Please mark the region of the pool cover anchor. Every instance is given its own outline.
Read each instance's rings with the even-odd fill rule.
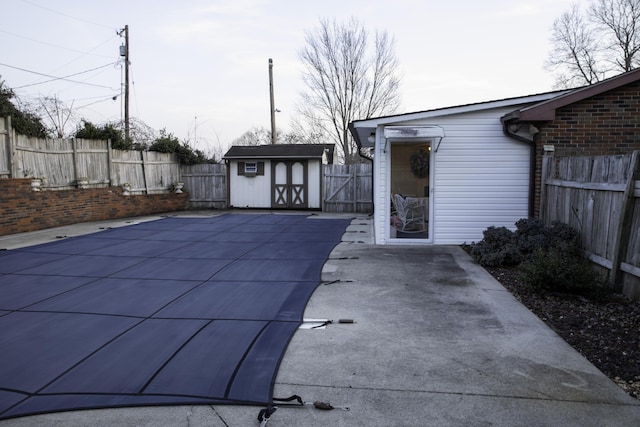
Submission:
[[[275,406],[268,406],[267,408],[260,410],[260,411],[257,418],[260,423],[260,427],[265,427],[273,414],[279,408]]]
[[[322,410],[330,410],[337,409],[345,411],[349,411],[350,407],[334,406],[329,403],[330,402],[316,401],[312,403],[304,402],[300,396],[296,395],[293,395],[287,398],[273,398],[273,402],[283,402],[285,407],[291,407],[312,406],[317,409]],[[278,408],[278,406],[269,406],[266,408],[261,410],[258,415],[258,421],[260,421],[260,427],[265,427],[273,414]],[[296,401],[297,403],[286,403]]]

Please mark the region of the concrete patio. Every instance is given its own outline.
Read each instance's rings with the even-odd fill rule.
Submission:
[[[294,335],[280,367],[275,386],[275,396],[299,395],[306,402],[320,401],[350,409],[318,410],[310,404],[302,406],[280,405],[268,422],[268,426],[533,426],[627,426],[640,424],[640,405],[574,350],[520,303],[461,249],[455,246],[373,246],[371,217],[358,214],[324,266],[321,284],[306,307],[305,318],[334,320],[324,329],[301,329]],[[93,410],[39,415],[1,421],[0,427],[27,426],[259,426],[257,417],[260,407],[207,405]],[[128,221],[83,224],[21,235],[0,237],[0,248],[9,249],[109,227],[125,226]],[[188,212],[184,215],[212,215],[218,212]],[[150,217],[128,220],[135,222],[154,219]],[[339,323],[338,319],[348,319],[354,323]]]

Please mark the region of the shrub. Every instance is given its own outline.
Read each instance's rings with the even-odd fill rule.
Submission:
[[[471,254],[480,265],[487,267],[495,267],[503,265],[515,265],[520,262],[521,256],[517,249],[513,232],[505,227],[501,227],[489,226],[483,233],[483,240],[473,245],[471,250]]]
[[[556,221],[554,221],[548,231],[548,242],[547,247],[554,247],[562,249],[562,250],[577,251],[579,247],[579,233],[569,225]]]
[[[186,165],[191,165],[201,163],[207,163],[208,160],[204,153],[199,150],[194,150],[185,142],[181,143],[172,133],[167,133],[165,129],[160,129],[160,135],[152,144],[149,148],[150,151],[154,151],[166,153],[176,153],[177,158],[180,163]]]
[[[540,247],[548,247],[548,233],[542,220],[536,219],[522,218],[515,223],[517,229],[514,234],[515,243],[521,255],[523,260],[530,259],[536,249]]]
[[[128,150],[132,148],[132,144],[130,141],[126,141],[122,131],[118,129],[116,125],[112,123],[108,123],[98,126],[86,120],[82,120],[81,126],[76,130],[75,137],[79,138],[101,140],[111,140],[111,147],[115,149],[124,150]]]
[[[602,283],[601,279],[596,275],[586,259],[580,255],[578,251],[567,248],[552,247],[547,249],[539,248],[535,250],[531,260],[523,262],[518,268],[520,280],[526,285],[537,291],[552,291],[582,294],[592,290]]]
[[[22,107],[16,107],[12,101],[15,97],[14,91],[6,86],[4,81],[0,80],[0,117],[12,116],[12,124],[17,133],[28,136],[42,138],[46,138],[49,136],[45,125],[35,112],[29,110]]]
[[[483,233],[484,239],[472,246],[471,254],[479,264],[485,267],[518,266],[520,280],[526,285],[537,291],[553,291],[579,293],[596,290],[604,283],[604,279],[596,275],[588,262],[580,253],[578,232],[566,224],[555,222],[549,227],[545,227],[540,219],[521,219],[515,223],[517,231],[513,232],[504,227],[488,227]]]

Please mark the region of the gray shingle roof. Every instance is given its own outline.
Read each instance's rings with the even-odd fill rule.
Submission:
[[[330,160],[333,156],[334,144],[276,144],[274,145],[244,146],[232,146],[223,157],[225,159],[272,159],[276,158],[321,159],[326,150],[328,150],[327,155]]]

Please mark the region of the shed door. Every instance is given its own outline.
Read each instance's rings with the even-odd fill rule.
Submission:
[[[276,160],[272,162],[272,208],[278,208],[303,209],[308,207],[308,203],[307,199],[308,195],[307,173],[308,167],[307,160]]]

